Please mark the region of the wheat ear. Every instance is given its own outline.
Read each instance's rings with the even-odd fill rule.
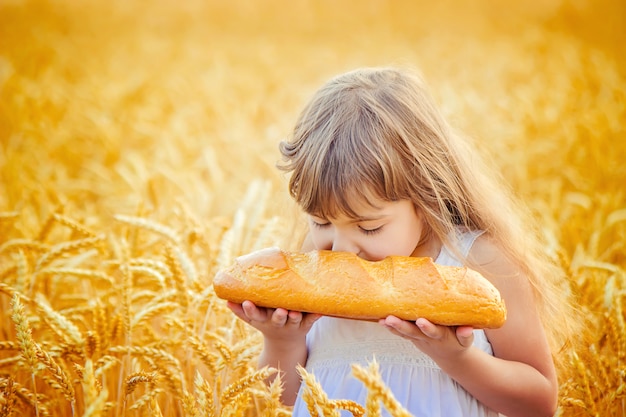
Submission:
[[[200,412],[207,417],[216,417],[215,412],[214,394],[212,389],[209,383],[201,376],[200,372],[196,372],[196,375],[194,379],[194,383],[196,395],[198,399],[198,404],[200,408]]]
[[[183,404],[183,409],[185,413],[186,417],[200,417],[200,412],[197,406],[195,397],[189,392],[185,391],[183,394],[182,402]]]
[[[9,252],[17,250],[23,250],[27,252],[45,252],[49,249],[48,245],[35,241],[28,239],[24,239],[20,238],[10,240],[0,245],[0,254],[5,252]]]
[[[78,222],[71,219],[59,213],[54,213],[52,217],[58,223],[72,230],[85,237],[94,237],[97,235]]]
[[[282,405],[281,398],[284,388],[283,383],[282,376],[281,372],[277,372],[275,377],[269,385],[268,390],[265,394],[265,409],[263,415],[265,417],[272,417],[277,416],[280,411]]]
[[[95,247],[104,240],[104,234],[99,236],[86,238],[65,242],[55,245],[47,252],[39,258],[35,268],[36,273],[55,260],[64,255],[70,253],[86,248]]]
[[[31,380],[34,392],[34,405],[36,416],[40,416],[40,406],[37,400],[37,394],[35,380],[35,368],[37,361],[37,352],[34,341],[32,337],[32,331],[22,305],[18,294],[14,294],[11,303],[13,313],[12,318],[16,326],[16,337],[20,350],[20,354],[29,366],[31,373]]]
[[[220,397],[220,405],[222,409],[232,405],[237,398],[239,396],[246,392],[256,382],[264,380],[277,371],[276,369],[267,367],[265,367],[229,385],[222,393]]]
[[[142,229],[156,233],[169,239],[173,244],[180,244],[181,239],[177,232],[173,229],[157,222],[140,217],[123,215],[115,215],[114,217],[117,221],[141,228]]]
[[[69,377],[54,359],[35,342],[35,350],[38,361],[49,371],[53,378],[52,386],[60,390],[64,396],[70,403],[74,403],[75,399],[75,390]]]
[[[85,363],[85,367],[79,370],[79,366],[75,364],[75,368],[82,382],[85,411],[83,417],[88,416],[97,416],[103,414],[108,394],[107,390],[103,388],[99,380],[96,379],[93,362],[91,359],[87,359]]]
[[[143,395],[132,404],[129,408],[129,410],[138,410],[150,405],[153,400],[156,400],[156,397],[166,391],[160,388],[154,388],[148,392]]]
[[[387,410],[395,417],[411,417],[411,414],[405,409],[401,405],[395,398],[390,390],[382,381],[379,371],[378,362],[374,359],[369,365],[367,369],[357,364],[352,364],[352,371],[354,376],[358,379],[362,381],[368,390],[368,396],[366,400],[366,409],[368,417],[371,414],[370,407],[375,415],[380,415],[379,401],[381,401]]]
[[[177,291],[177,296],[179,304],[182,306],[185,312],[188,310],[189,304],[188,288],[183,270],[178,259],[174,253],[174,247],[171,245],[167,245],[165,252],[165,259],[168,266]]]
[[[55,332],[68,344],[74,344],[81,347],[84,347],[84,339],[78,327],[64,316],[51,308],[48,302],[41,293],[38,293],[36,297],[36,302],[40,312],[46,321]]]
[[[191,336],[188,338],[188,342],[191,346],[196,354],[202,362],[208,369],[213,376],[217,373],[216,360],[216,355],[212,353],[206,348],[202,342],[195,337]]]
[[[39,395],[34,392],[32,392],[18,383],[17,381],[13,381],[14,391],[17,397],[22,403],[27,405],[35,410],[35,414],[40,417],[49,417],[50,413],[48,409],[44,403],[40,403],[41,399],[45,397],[43,395]],[[7,380],[0,377],[0,388],[4,388],[7,382],[3,382]]]
[[[133,393],[139,383],[154,383],[158,378],[158,374],[155,372],[150,372],[140,371],[130,374],[125,380],[125,395],[127,396]]]
[[[8,377],[5,387],[2,391],[2,395],[4,402],[0,408],[0,417],[9,417],[13,411],[15,407],[17,400],[17,396],[16,389],[13,378]]]
[[[13,314],[11,316],[16,326],[16,337],[21,355],[34,373],[35,366],[37,362],[36,356],[36,350],[34,341],[32,337],[32,331],[25,313],[24,308],[21,302],[18,294],[14,294],[11,302]]]
[[[355,417],[363,417],[365,414],[365,408],[361,405],[351,400],[330,400],[331,405],[335,408],[348,411]]]
[[[335,408],[314,375],[306,371],[306,369],[298,365],[297,370],[300,375],[305,386],[303,394],[303,399],[307,405],[308,410],[312,417],[339,417],[340,415],[339,411]]]

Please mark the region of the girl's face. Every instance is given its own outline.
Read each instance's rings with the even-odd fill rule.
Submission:
[[[402,200],[393,202],[374,200],[373,205],[367,204],[359,204],[354,207],[358,217],[352,218],[342,215],[336,218],[322,218],[309,214],[310,234],[315,249],[351,252],[366,260],[377,261],[391,255],[408,256],[433,256],[437,253],[431,253],[431,245],[420,242],[426,226],[422,218],[410,200]]]

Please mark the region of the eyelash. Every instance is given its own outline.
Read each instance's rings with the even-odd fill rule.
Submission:
[[[314,221],[310,222],[317,228],[322,228],[326,227],[330,225],[330,223],[318,223]]]
[[[376,234],[380,232],[382,228],[382,226],[374,229],[365,229],[361,227],[359,227],[360,230],[367,235],[372,235]]]
[[[366,229],[359,226],[359,228],[361,232],[367,235],[373,235],[378,233],[382,230],[382,226],[374,229]],[[330,225],[330,223],[318,223],[314,221],[312,221],[314,227],[319,228],[324,228]]]

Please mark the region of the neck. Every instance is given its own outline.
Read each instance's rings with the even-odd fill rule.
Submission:
[[[435,236],[432,234],[422,241],[420,241],[414,250],[411,256],[418,257],[431,257],[434,261],[438,256],[442,247],[441,241]]]

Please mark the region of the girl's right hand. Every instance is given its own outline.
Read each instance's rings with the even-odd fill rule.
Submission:
[[[263,333],[266,339],[287,342],[302,339],[309,331],[314,323],[322,316],[318,314],[305,313],[278,308],[275,309],[259,307],[250,301],[245,301],[241,304],[228,302],[227,307],[232,310],[235,315],[255,328]]]

